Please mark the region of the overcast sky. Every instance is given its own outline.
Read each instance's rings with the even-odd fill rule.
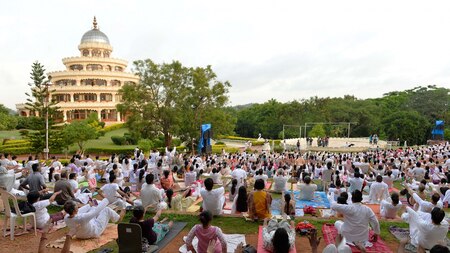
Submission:
[[[421,85],[435,84],[439,86],[450,87],[450,1],[444,1],[273,1],[224,1],[204,0],[176,1],[88,0],[66,1],[61,0],[47,1],[3,1],[0,10],[0,102],[11,108],[15,108],[15,104],[25,102],[31,64],[37,60],[46,66],[47,71],[64,70],[61,58],[80,55],[77,47],[83,34],[92,28],[92,18],[96,15],[100,30],[106,33],[114,49],[112,56],[130,61],[149,58],[159,63],[177,60],[188,66],[202,66],[211,65],[221,81],[231,81],[230,104],[234,105],[265,101],[272,98],[283,102],[315,96],[340,96],[352,94],[360,98],[379,97],[384,93],[395,90],[402,90]]]

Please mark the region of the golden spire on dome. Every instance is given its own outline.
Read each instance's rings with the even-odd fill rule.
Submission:
[[[94,15],[93,24],[93,29],[99,29],[97,27],[97,23],[96,18]]]

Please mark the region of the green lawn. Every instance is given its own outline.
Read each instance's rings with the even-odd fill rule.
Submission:
[[[6,139],[22,139],[21,134],[20,136],[19,130],[9,130],[7,131],[0,131],[0,138],[1,140]]]
[[[117,148],[117,147],[134,149],[137,145],[125,145],[119,146],[114,144],[111,139],[111,136],[122,136],[129,131],[125,128],[121,128],[121,129],[114,130],[106,133],[105,136],[99,137],[100,138],[94,140],[90,140],[85,143],[85,148]],[[78,150],[78,146],[75,144],[70,147],[70,152],[74,152]]]

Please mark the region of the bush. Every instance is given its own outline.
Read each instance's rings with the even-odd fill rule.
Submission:
[[[222,145],[226,146],[226,144],[224,142],[220,141],[219,141],[214,144],[216,145]]]
[[[154,145],[152,141],[148,139],[142,139],[138,141],[138,145],[139,149],[141,149],[145,152],[151,151],[149,150],[154,147],[152,146]]]
[[[125,137],[119,136],[111,136],[111,138],[112,142],[116,145],[125,145],[126,141]]]
[[[129,145],[136,145],[138,142],[138,140],[129,133],[125,133],[123,137],[125,138],[125,143]]]
[[[108,132],[119,129],[123,128],[125,124],[123,123],[118,123],[120,124],[116,124],[108,126],[103,128],[103,131],[105,131],[105,133]]]
[[[116,148],[87,148],[85,151],[85,153],[100,155],[123,154],[127,154],[131,155],[134,153],[134,149],[130,148],[126,148],[118,147]]]
[[[172,146],[179,146],[183,143],[182,142],[180,139],[174,138],[172,140]]]
[[[32,153],[31,146],[27,147],[10,147],[4,148],[3,146],[1,147],[0,148],[0,152],[12,154],[16,155],[27,154],[28,154]]]
[[[19,130],[19,132],[20,136],[24,138],[28,137],[29,133],[29,130],[25,129],[23,129]]]
[[[252,141],[251,144],[252,142],[252,146],[262,146],[264,143],[264,141]]]

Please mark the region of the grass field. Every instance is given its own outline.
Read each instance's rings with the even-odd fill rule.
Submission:
[[[111,136],[123,136],[124,133],[128,132],[128,129],[124,128],[114,130],[106,133],[105,136],[99,137],[98,139],[90,140],[85,143],[85,148],[117,148],[117,147],[134,149],[137,145],[125,145],[119,146],[114,144],[111,139]],[[75,144],[70,147],[70,152],[74,152],[78,150],[78,146]]]
[[[10,130],[6,131],[0,131],[0,140],[7,139],[22,139],[21,134],[20,136],[19,130]]]

